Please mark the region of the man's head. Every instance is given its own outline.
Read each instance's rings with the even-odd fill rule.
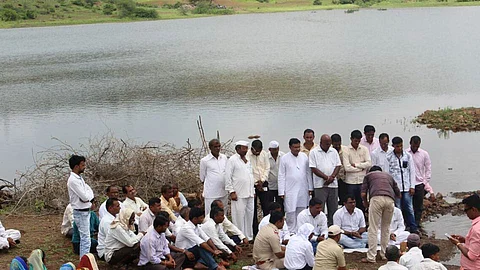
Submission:
[[[344,231],[337,225],[333,225],[328,228],[328,236],[329,238],[334,240],[338,243],[340,239],[342,233],[344,233]]]
[[[356,149],[359,145],[362,137],[362,132],[361,134],[360,130],[355,130],[351,132],[351,138],[350,136],[351,142],[352,147]]]
[[[167,200],[168,200],[173,197],[173,189],[171,185],[167,184],[166,184],[162,186],[161,189],[162,196]]]
[[[409,235],[407,239],[407,247],[410,249],[414,247],[420,247],[421,243],[421,242],[420,238],[418,234],[413,234],[413,233]]]
[[[388,150],[389,140],[389,135],[386,133],[381,133],[379,137],[379,143],[381,148],[386,152]]]
[[[161,215],[157,215],[154,220],[153,225],[154,229],[160,234],[165,232],[169,226],[169,219]]]
[[[352,194],[347,194],[346,197],[346,199],[344,203],[345,208],[350,212],[354,211],[355,207],[356,207],[356,203],[355,196]]]
[[[282,211],[282,207],[279,203],[275,202],[273,202],[269,204],[268,209],[270,214],[275,211]]]
[[[478,194],[474,194],[462,200],[462,204],[464,204],[464,210],[469,219],[473,220],[480,216],[480,198]]]
[[[381,167],[374,165],[376,166],[372,166],[369,170],[369,172],[380,171],[382,171]]]
[[[289,141],[289,146],[291,153],[295,156],[297,156],[299,154],[300,150],[301,147],[300,142],[297,138],[291,138]]]
[[[275,211],[271,213],[270,216],[269,222],[275,225],[278,229],[282,229],[284,225],[284,214],[282,211],[278,212]]]
[[[150,211],[154,214],[157,215],[161,210],[161,202],[160,198],[156,197],[154,197],[150,199],[148,203]]]
[[[197,208],[195,207],[190,209],[189,218],[190,221],[195,225],[203,223],[205,216],[205,212],[203,208]]]
[[[429,243],[425,243],[427,244],[422,245],[421,250],[422,250],[422,254],[424,258],[429,258],[435,261],[440,261],[439,252],[440,252],[440,248],[436,245]]]
[[[189,219],[190,208],[187,206],[183,206],[185,207],[182,207],[179,213],[182,218],[186,221],[190,220]]]
[[[385,257],[386,257],[388,261],[398,262],[398,261],[400,257],[400,250],[394,245],[389,245],[386,249],[385,253]]]
[[[241,157],[245,156],[248,151],[248,142],[246,141],[237,141],[235,144],[235,148],[237,155],[238,153]]]
[[[211,208],[216,207],[214,206],[224,209],[224,205],[222,201],[217,199],[218,200],[214,200],[211,204]]]
[[[417,152],[419,148],[421,143],[421,139],[420,137],[415,135],[416,136],[412,136],[410,140],[410,146],[411,150],[413,153]]]
[[[314,137],[315,139],[314,131],[311,129],[305,129],[304,131],[303,138],[305,142],[311,144],[309,143],[314,143]]]
[[[322,212],[323,208],[323,203],[319,198],[313,197],[312,198],[309,202],[309,210],[312,216],[315,217]]]
[[[118,199],[116,198],[110,198],[106,200],[106,205],[105,205],[107,210],[111,215],[115,217],[120,211],[120,203]]]
[[[403,152],[403,139],[400,137],[394,137],[392,140],[392,145],[394,148],[394,152],[397,154],[399,154]]]
[[[77,155],[72,155],[69,160],[69,167],[71,168],[72,172],[76,173],[78,175],[84,172],[84,171],[86,167],[86,161],[85,157]]]
[[[157,215],[159,215],[163,216],[169,220],[170,220],[170,216],[168,212],[164,211],[160,211]]]
[[[329,135],[327,134],[323,134],[321,137],[320,142],[320,146],[323,151],[326,152],[329,150],[331,145],[332,145],[332,141]]]
[[[339,152],[341,151],[341,147],[342,141],[341,136],[338,134],[333,134],[332,136],[331,134],[331,139],[333,148],[337,150],[337,152]]]
[[[111,185],[106,188],[106,194],[108,198],[117,198],[118,200],[119,195],[119,191],[117,186]]]
[[[134,200],[135,200],[136,194],[137,196],[137,191],[135,189],[132,185],[126,185],[122,187],[122,190],[126,197],[131,199]]]
[[[277,155],[278,157],[279,147],[279,143],[276,141],[271,141],[269,144],[269,150],[272,156],[276,157]]]
[[[171,184],[172,188],[173,197],[176,197],[178,195],[179,189],[178,185],[177,183],[173,183]]]
[[[223,222],[225,218],[224,211],[222,208],[214,207],[211,210],[210,214],[210,218],[213,219],[216,224],[219,224]]]
[[[198,199],[195,198],[191,200],[188,203],[188,207],[191,208],[202,208],[203,204],[201,203],[203,202]]]
[[[371,144],[373,141],[374,136],[375,134],[375,130],[374,126],[370,125],[366,125],[364,128],[364,133],[366,141]]]
[[[263,143],[259,140],[254,140],[251,145],[251,150],[252,154],[258,156],[262,152],[263,148]]]
[[[219,140],[217,139],[213,139],[209,141],[209,145],[208,145],[210,150],[212,154],[212,155],[217,156],[219,155],[221,148],[221,144]]]

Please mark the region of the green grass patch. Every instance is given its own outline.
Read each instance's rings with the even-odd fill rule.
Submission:
[[[421,124],[427,125],[428,128],[433,128],[444,131],[447,130],[452,130],[453,132],[466,131],[480,131],[480,108],[476,108],[472,107],[455,109],[446,108],[435,110],[427,110],[412,121]]]

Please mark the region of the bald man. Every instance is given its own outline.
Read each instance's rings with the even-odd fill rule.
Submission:
[[[309,167],[311,168],[313,175],[314,196],[323,202],[323,209],[325,209],[325,203],[327,207],[328,224],[330,227],[333,223],[333,216],[338,207],[338,188],[337,175],[339,172],[342,164],[337,150],[331,147],[332,141],[329,135],[325,134],[321,136],[320,143],[320,147],[311,150],[309,156]]]

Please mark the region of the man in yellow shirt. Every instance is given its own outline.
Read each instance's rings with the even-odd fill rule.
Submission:
[[[285,248],[281,246],[279,235],[279,229],[283,228],[284,224],[284,212],[272,212],[270,217],[269,224],[262,227],[259,232],[254,242],[253,253],[253,257],[255,261],[257,268],[262,269],[285,268],[284,263],[285,252]]]
[[[161,199],[161,210],[167,212],[171,221],[175,222],[177,218],[174,212],[178,213],[183,206],[182,205],[182,204],[177,205],[174,198],[173,197],[173,189],[171,185],[166,184],[162,186],[161,191],[162,194]]]
[[[328,230],[328,239],[323,241],[318,244],[316,253],[315,260],[314,270],[346,270],[346,263],[342,247],[338,243],[343,232],[338,225],[331,225]]]

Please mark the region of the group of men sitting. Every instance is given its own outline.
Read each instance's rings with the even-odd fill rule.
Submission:
[[[99,259],[113,265],[127,265],[138,259],[138,265],[146,269],[184,269],[188,268],[203,269],[223,269],[229,265],[229,261],[236,261],[238,253],[242,252],[241,244],[248,244],[248,240],[239,229],[226,218],[222,200],[214,200],[210,206],[211,210],[209,216],[205,218],[205,212],[201,201],[194,199],[188,202],[176,185],[164,185],[161,190],[161,197],[152,197],[147,204],[138,196],[134,187],[128,185],[123,187],[125,198],[123,202],[119,201],[119,191],[117,186],[109,186],[106,190],[107,200],[100,205],[98,217],[95,213],[93,203],[90,215],[91,244],[90,252],[98,255]],[[73,221],[72,208],[69,204],[65,210],[61,231],[65,235],[72,238],[74,252],[78,254],[80,242],[79,231]],[[214,257],[218,257],[218,264]]]

